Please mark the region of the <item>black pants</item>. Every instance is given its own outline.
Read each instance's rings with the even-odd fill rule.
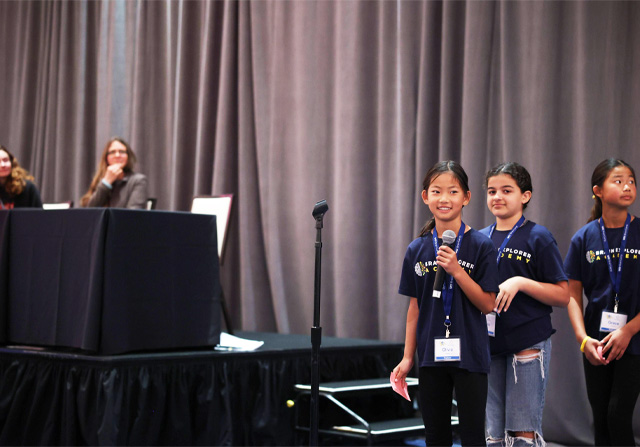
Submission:
[[[439,446],[451,446],[453,442],[451,424],[452,400],[454,388],[457,401],[461,442],[462,446],[486,446],[485,435],[485,412],[488,382],[487,374],[481,373],[474,373],[455,367],[443,366],[441,367],[421,367],[419,371],[419,402],[425,427],[426,445],[430,447]]]
[[[636,355],[624,354],[622,358],[607,365],[593,366],[583,357],[588,398],[592,409],[595,429],[595,446],[635,446],[632,422],[632,418],[636,402],[640,393],[640,356]]]

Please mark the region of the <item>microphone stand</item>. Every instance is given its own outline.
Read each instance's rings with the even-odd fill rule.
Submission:
[[[315,264],[314,297],[314,309],[313,326],[311,330],[312,356],[310,411],[310,446],[318,446],[319,413],[319,365],[318,360],[322,334],[322,329],[319,325],[320,315],[320,290],[321,268],[321,252],[322,248],[321,235],[321,231],[323,227],[323,216],[328,210],[328,206],[325,199],[316,203],[312,214],[316,222]]]

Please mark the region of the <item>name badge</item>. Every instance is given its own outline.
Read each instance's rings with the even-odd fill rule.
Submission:
[[[434,360],[438,362],[461,361],[460,338],[458,337],[453,337],[445,338],[434,338]]]
[[[626,314],[603,311],[601,316],[600,329],[598,329],[602,332],[612,332],[622,327],[626,324],[627,320],[627,316]]]
[[[492,312],[486,315],[486,319],[488,335],[492,337],[495,337],[496,325],[496,312]]]

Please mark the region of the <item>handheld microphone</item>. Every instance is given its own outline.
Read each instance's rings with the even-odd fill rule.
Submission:
[[[443,267],[438,266],[434,283],[433,292],[432,296],[435,298],[440,298],[443,285],[444,279],[446,273]],[[452,247],[456,239],[456,235],[454,231],[450,230],[445,230],[442,236],[443,241],[442,246]]]

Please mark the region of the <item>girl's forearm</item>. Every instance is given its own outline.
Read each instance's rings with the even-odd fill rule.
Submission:
[[[584,322],[582,298],[582,282],[574,280],[569,280],[569,292],[570,296],[569,303],[567,307],[569,317],[578,343],[582,343],[582,342],[586,336],[586,330]]]
[[[518,290],[545,304],[552,306],[565,307],[569,304],[569,289],[567,280],[556,283],[547,283],[535,281],[531,279],[523,277],[518,277],[519,281],[519,285]]]
[[[455,281],[467,297],[479,310],[485,314],[487,314],[493,311],[495,304],[495,298],[496,294],[493,292],[486,292],[473,280],[463,268],[460,268],[453,276]]]
[[[417,345],[417,326],[419,310],[416,297],[410,298],[409,308],[407,312],[406,331],[405,337],[404,358],[412,360],[414,358]]]

